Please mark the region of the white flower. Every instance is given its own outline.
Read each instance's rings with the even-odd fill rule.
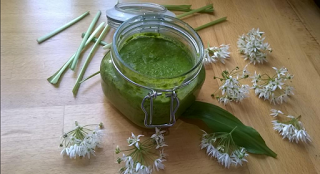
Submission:
[[[235,166],[240,165],[241,165],[241,167],[243,162],[247,162],[248,161],[244,158],[248,156],[247,152],[246,154],[246,149],[242,147],[241,148],[234,151],[233,152],[231,156],[232,162]]]
[[[219,101],[222,103],[226,104],[230,101],[234,101],[238,102],[241,101],[248,96],[249,92],[249,85],[240,85],[238,79],[234,78],[231,76],[227,79],[226,79],[224,83],[219,89],[221,89],[222,93],[223,96],[219,98]]]
[[[222,103],[226,104],[231,101],[239,102],[243,100],[244,98],[248,97],[249,91],[249,85],[245,85],[240,83],[240,81],[249,77],[249,71],[246,69],[248,65],[246,65],[242,71],[242,74],[240,74],[239,67],[237,67],[229,72],[229,71],[226,70],[222,72],[222,78],[214,76],[214,79],[218,79],[223,83],[219,88],[220,91],[221,89],[221,96],[213,94],[210,96],[217,98],[220,103]]]
[[[284,123],[283,128],[280,133],[282,135],[283,139],[288,138],[291,143],[294,139],[295,127],[291,124],[285,124]]]
[[[289,71],[287,69],[283,67],[279,69],[275,68],[277,67],[272,67],[276,72],[279,79],[281,75],[287,75],[285,74]]]
[[[290,95],[294,95],[293,90],[295,89],[293,87],[289,86],[288,85],[285,89],[285,95],[289,96]]]
[[[136,137],[132,132],[132,136],[127,139],[129,146],[135,145],[134,146],[139,149],[140,149],[139,144],[140,139],[138,139],[142,136],[145,136],[143,135],[139,135]]]
[[[300,141],[305,142],[303,143],[311,142],[311,139],[309,135],[306,131],[301,122],[301,121],[297,120],[301,117],[296,118],[293,116],[288,115],[287,117],[291,119],[289,122],[283,122],[283,123],[276,120],[273,120],[272,123],[274,127],[274,130],[278,131],[283,138],[284,139],[286,138],[291,142],[295,141],[297,143]]]
[[[103,135],[102,130],[97,130],[93,131],[94,132],[88,134],[85,138],[85,139],[87,143],[88,147],[93,148],[97,147],[102,148],[101,146],[102,138]]]
[[[166,155],[168,154],[164,153],[164,149],[161,149],[160,152],[160,159],[164,159],[168,156]]]
[[[61,151],[61,155],[66,155],[74,159],[77,157],[86,157],[86,156],[90,159],[91,155],[95,155],[95,148],[97,147],[101,147],[102,133],[102,131],[98,129],[92,131],[92,130],[86,127],[90,125],[86,125],[82,127],[80,126],[79,126],[78,122],[75,122],[76,127],[72,130],[62,136],[62,142],[60,145],[61,147],[65,146],[63,150]],[[102,126],[102,123],[98,124]]]
[[[64,154],[66,154],[71,158],[75,159],[77,155],[78,153],[79,155],[78,145],[76,144],[71,146],[67,148],[66,149],[66,153]]]
[[[164,140],[164,136],[162,135],[167,131],[163,131],[162,129],[162,132],[159,128],[155,127],[155,132],[156,130],[155,134],[154,134],[150,137],[152,138],[156,141],[163,141]]]
[[[136,165],[135,170],[137,172],[140,170],[142,165],[140,165],[142,164],[138,162]]]
[[[256,73],[256,70],[255,73],[252,77],[249,78],[253,78],[252,79],[251,83],[252,82],[254,86],[257,85],[257,84],[259,81],[261,77],[261,75]]]
[[[245,78],[249,77],[250,73],[247,69],[248,64],[243,68],[242,75],[239,77],[237,74],[237,79],[241,78]]]
[[[300,141],[301,141],[305,143],[310,142],[311,142],[311,138],[308,133],[307,133],[305,129],[301,129],[303,130],[295,130],[295,138],[294,138],[297,144],[299,140]]]
[[[272,89],[274,92],[277,88],[282,89],[282,85],[284,85],[284,82],[283,84],[282,79],[275,78],[274,81],[271,81],[272,87],[273,85]]]
[[[122,155],[124,156],[120,159],[125,162],[125,166],[126,170],[124,170],[128,173],[130,172],[132,173],[134,169],[134,162],[131,156],[127,156],[124,154]]]
[[[66,148],[63,148],[63,149],[60,154],[62,155],[66,155],[67,153],[66,152]]]
[[[201,130],[205,133],[202,135],[202,139],[200,144],[201,148],[202,149],[206,148],[206,153],[210,156],[217,158],[218,157],[220,153],[219,152],[213,145],[216,141],[215,135],[213,134],[214,135],[207,134],[205,131]]]
[[[293,76],[288,73],[287,69],[283,67],[279,69],[278,69],[274,67],[273,68],[276,72],[275,76],[270,76],[266,74],[260,75],[255,72],[254,76],[251,77],[252,79],[253,86],[251,87],[255,90],[255,94],[260,98],[264,98],[264,100],[268,100],[271,102],[269,103],[278,104],[282,104],[282,103],[287,101],[289,97],[289,96],[294,94],[293,92],[294,88],[286,83],[288,80],[293,78]]]
[[[225,166],[225,168],[229,168],[232,162],[232,160],[229,155],[230,154],[224,153],[223,153],[217,158],[219,163]]]
[[[237,41],[238,48],[241,54],[245,54],[244,55],[245,60],[249,59],[251,64],[252,62],[253,64],[257,63],[260,63],[267,62],[266,56],[268,51],[270,52],[272,51],[269,44],[268,43],[264,43],[265,38],[262,38],[262,36],[264,32],[260,32],[259,29],[255,30],[254,28],[245,35],[239,36],[238,43]]]
[[[155,132],[150,138],[151,139],[146,139],[142,141],[139,139],[142,135],[135,136],[132,132],[132,136],[127,139],[129,146],[133,146],[137,147],[126,150],[122,150],[129,152],[130,156],[123,155],[123,157],[116,160],[119,165],[122,161],[126,164],[120,169],[120,173],[125,174],[149,174],[153,172],[152,167],[158,171],[164,169],[164,164],[162,163],[166,161],[166,155],[164,152],[164,146],[168,146],[164,142],[164,138],[163,134],[166,131],[162,131],[156,127]],[[121,152],[120,148],[117,145],[115,153],[117,154]],[[159,156],[155,153],[160,151]],[[159,151],[158,150],[161,147]]]
[[[209,134],[208,134],[204,131],[200,145],[201,149],[205,149],[206,147],[206,152],[208,156],[212,157],[217,159],[219,163],[225,166],[225,168],[229,168],[232,163],[235,166],[244,164],[242,163],[248,161],[245,159],[248,155],[246,152],[245,148],[241,147],[238,147],[232,140],[231,142],[232,137],[231,133],[219,133],[218,137],[215,133]]]
[[[161,147],[167,146],[164,141],[164,137],[163,133],[164,133],[166,132],[162,130],[162,131],[156,127],[155,130],[156,131],[155,134],[154,134],[150,137],[155,140],[154,141],[158,144],[157,145],[156,149],[160,148]]]
[[[209,47],[206,49],[205,50],[204,63],[206,64],[214,62],[212,63],[214,63],[218,61],[218,60],[224,64],[225,64],[225,59],[229,58],[230,56],[230,52],[228,51],[229,47],[229,45],[225,45],[223,44],[219,46],[221,47]]]
[[[140,170],[138,173],[141,174],[148,174],[152,173],[152,169],[151,166],[147,166],[141,165]]]
[[[275,130],[279,132],[281,132],[284,126],[285,125],[281,123],[276,120],[272,120],[274,121],[271,121],[274,127],[272,128]]]
[[[279,110],[273,109],[271,109],[271,113],[272,112],[270,115],[274,117],[276,117],[280,114],[283,114],[283,112]]]
[[[161,163],[167,160],[163,159],[159,159],[161,158],[157,159],[154,161],[154,167],[158,172],[160,168],[162,171],[164,169],[164,165]]]

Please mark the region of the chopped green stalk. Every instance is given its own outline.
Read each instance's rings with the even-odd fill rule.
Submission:
[[[100,74],[100,71],[97,72],[93,74],[81,81],[78,83],[82,83],[91,78],[98,74]]]
[[[86,45],[90,43],[91,41],[100,30],[103,29],[103,28],[105,24],[105,22],[102,22],[94,31],[89,37],[85,44]]]
[[[94,54],[97,49],[100,42],[105,36],[110,29],[110,26],[108,25],[107,24],[98,38],[96,43],[94,45],[92,49],[91,49],[87,58],[85,61],[85,62],[76,81],[75,85],[72,91],[75,96],[77,95],[80,85],[80,83],[78,82],[82,81],[82,79],[84,75],[84,73],[87,68],[90,61]]]
[[[75,55],[74,55],[69,58],[69,59],[57,72],[47,79],[51,84],[57,84],[60,78],[63,73],[68,67],[72,61]]]
[[[191,5],[162,5],[165,7],[169,10],[176,11],[187,11],[187,12],[191,10]]]
[[[69,59],[57,72],[47,79],[51,84],[56,84],[59,80],[64,71],[67,69],[73,60],[75,56],[75,54],[73,54]],[[94,31],[90,36],[89,38],[91,38],[95,39],[94,38],[94,37],[96,34],[97,33],[102,29],[103,25],[101,25],[101,24],[105,24],[105,22],[104,22],[102,23],[101,23]],[[90,40],[88,39],[86,43],[85,44],[84,48],[86,48],[90,42]],[[82,52],[84,50],[83,48]]]
[[[108,45],[103,46],[103,49],[110,49],[112,45],[112,41],[111,43],[106,44]]]
[[[108,44],[108,43],[104,41],[100,41],[99,45],[100,44],[102,46],[104,46]],[[95,43],[97,40],[97,38],[96,37],[92,37],[94,38],[90,41],[93,42]],[[82,36],[81,37],[83,38],[85,34],[86,33],[82,33]]]
[[[213,5],[211,4],[208,5],[203,7],[193,10],[190,11],[182,14],[180,15],[178,15],[175,17],[180,19],[186,16],[199,12],[205,9],[208,9],[213,8]]]
[[[208,8],[198,12],[199,13],[213,13],[214,11],[213,5],[212,7]],[[189,12],[193,10],[196,10],[194,9],[188,9],[190,10],[186,10],[185,12]]]
[[[174,11],[179,11],[188,12],[193,10],[195,9],[191,9],[191,5],[162,5],[165,7],[169,10]],[[200,13],[213,13],[214,9],[213,7],[211,8],[205,9],[201,11],[198,12]]]
[[[224,21],[228,18],[227,17],[223,17],[223,18],[218,19],[214,21],[212,21],[208,23],[198,27],[193,30],[198,31],[200,30],[208,27],[216,24]]]
[[[66,24],[60,27],[46,35],[41,37],[37,39],[37,41],[39,44],[50,38],[64,30],[76,23],[85,17],[89,14],[89,11],[86,12],[78,17],[74,19]]]
[[[74,70],[79,58],[81,52],[84,47],[85,44],[89,36],[89,35],[94,27],[99,18],[101,14],[101,11],[98,11],[96,15],[92,21],[82,41],[76,53],[72,63],[70,69]]]

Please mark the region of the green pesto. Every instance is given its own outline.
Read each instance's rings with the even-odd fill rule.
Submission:
[[[183,81],[184,76],[177,78],[169,79],[157,79],[160,78],[167,78],[181,75],[189,70],[193,67],[190,54],[182,46],[167,39],[162,38],[157,35],[143,35],[132,37],[131,36],[120,50],[120,54],[124,62],[142,75],[132,74],[126,74],[128,78],[135,79],[144,79],[145,74],[154,78],[150,80],[144,84],[153,83],[168,85]],[[143,99],[150,91],[137,86],[125,80],[117,71],[114,67],[111,59],[110,52],[103,59],[101,63],[100,72],[102,80],[102,88],[104,93],[111,103],[125,116],[131,121],[140,127],[144,127],[144,119],[145,115],[141,109],[141,103]],[[176,114],[177,119],[195,100],[198,93],[205,79],[205,72],[203,67],[198,76],[188,85],[176,91],[180,102],[179,108]],[[154,111],[153,124],[161,124],[168,123],[169,119],[170,105],[170,99],[163,94],[154,100]],[[149,100],[147,100],[144,106],[148,112],[149,110]],[[143,58],[143,56],[150,53],[151,51],[154,56],[148,56]],[[171,68],[174,70],[167,70]],[[149,70],[154,68],[154,70]]]
[[[133,69],[141,74],[146,75],[153,78],[166,78],[175,77],[183,74],[187,72],[194,66],[191,60],[191,55],[188,51],[172,41],[159,37],[147,37],[147,35],[142,36],[130,39],[120,50],[120,55],[124,62],[128,65]]]

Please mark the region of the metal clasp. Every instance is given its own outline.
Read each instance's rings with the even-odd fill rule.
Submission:
[[[141,104],[141,108],[145,114],[144,125],[149,128],[160,127],[158,128],[165,127],[169,127],[175,124],[176,120],[175,118],[175,114],[177,111],[180,103],[176,93],[174,90],[168,93],[166,93],[166,97],[170,97],[170,119],[169,123],[167,123],[159,125],[152,124],[153,114],[153,102],[156,97],[162,95],[162,93],[152,90],[152,91],[147,94],[143,99]],[[150,113],[149,115],[144,106],[144,104],[147,99],[151,100],[150,101]],[[176,102],[176,106],[174,107],[175,102]]]

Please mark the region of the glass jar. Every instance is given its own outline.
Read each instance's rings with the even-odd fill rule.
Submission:
[[[150,128],[155,127],[167,127],[172,126],[181,114],[194,102],[205,79],[205,71],[202,63],[204,52],[202,41],[196,32],[186,23],[178,19],[169,16],[148,14],[134,17],[121,24],[114,34],[112,46],[110,52],[106,54],[101,63],[100,72],[102,80],[102,88],[106,96],[109,100],[121,113],[138,126]],[[121,57],[124,53],[125,47],[132,43],[136,38],[151,39],[161,39],[168,44],[174,44],[178,48],[186,51],[192,65],[189,69],[175,75],[159,76],[152,76],[151,73],[145,73],[159,68],[161,72],[169,68],[160,64],[155,67],[151,64],[142,68],[147,71],[141,71],[132,65],[129,61],[134,60],[142,61],[137,63],[137,65],[143,64],[146,59],[152,59],[154,56],[130,57],[135,54],[128,53],[126,57]],[[149,48],[148,44],[140,48],[136,40],[137,49],[133,52],[144,50],[141,55],[146,55],[154,51],[159,53],[162,48],[155,46]],[[170,65],[171,69],[180,69],[179,65],[175,66],[173,57],[168,56],[176,53],[169,54],[171,49],[168,49],[169,53],[163,50],[164,61],[170,61],[165,65]]]

